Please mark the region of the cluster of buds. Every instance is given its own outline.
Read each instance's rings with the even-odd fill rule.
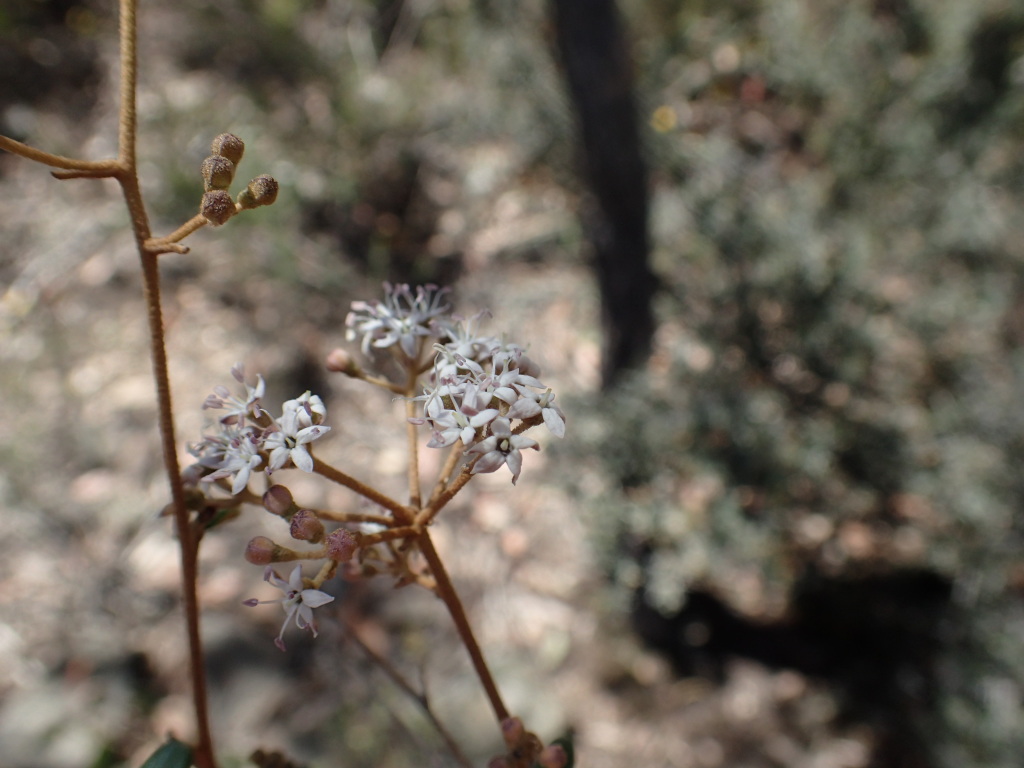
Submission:
[[[570,743],[563,739],[545,747],[536,735],[526,729],[520,718],[510,717],[501,722],[502,736],[508,751],[506,755],[493,758],[488,764],[488,768],[563,768],[570,768],[572,761],[572,748]]]
[[[244,153],[244,143],[235,135],[226,133],[218,136],[213,140],[211,147],[212,154],[203,161],[201,171],[204,184],[204,193],[200,208],[201,215],[213,225],[222,225],[238,211],[271,204],[277,199],[278,182],[270,175],[261,175],[252,180],[238,196],[237,200],[233,199],[228,190],[234,179],[236,168]]]

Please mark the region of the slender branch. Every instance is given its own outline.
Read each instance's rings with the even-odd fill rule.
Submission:
[[[411,526],[406,526],[370,534],[358,534],[359,547],[364,547],[387,541],[391,541],[418,536],[423,530],[420,526],[415,525]]]
[[[370,659],[405,693],[418,704],[435,729],[441,737],[458,764],[464,768],[472,768],[472,764],[462,751],[452,736],[436,716],[431,708],[426,693],[417,692],[389,661],[371,648],[359,636],[350,622],[346,622],[349,637],[353,640]]]
[[[451,484],[441,493],[431,500],[430,504],[416,515],[416,524],[421,525],[428,525],[447,504],[472,478],[471,467],[467,465]]]
[[[0,135],[0,149],[7,151],[25,158],[45,165],[70,171],[79,171],[102,172],[107,176],[112,176],[119,172],[121,166],[117,160],[89,161],[74,159],[48,153],[32,147],[5,136]]]
[[[382,525],[390,527],[394,526],[396,521],[390,517],[365,513],[359,513],[337,512],[330,510],[314,509],[313,512],[322,520],[329,520],[337,522],[360,523],[370,523]]]
[[[416,540],[427,562],[436,582],[435,592],[443,601],[448,609],[463,644],[469,654],[476,672],[491,704],[499,724],[510,716],[502,699],[469,623],[464,609],[427,529]]]
[[[457,465],[459,460],[463,453],[461,449],[461,444],[457,442],[450,449],[444,465],[440,473],[436,484],[432,492],[428,505],[432,507],[441,494],[445,491],[452,473]]]
[[[146,243],[147,250],[152,251],[166,247],[179,242],[189,235],[206,225],[208,221],[203,215],[197,214],[171,234],[161,238],[151,238]]]
[[[411,522],[414,516],[413,511],[375,489],[325,463],[314,455],[313,460],[314,464],[313,472],[319,474],[331,481],[341,485],[347,487],[371,501],[391,511],[399,521],[407,524]]]
[[[407,382],[405,406],[406,416],[406,429],[409,457],[408,472],[409,494],[409,506],[417,510],[420,506],[422,497],[419,473],[418,446],[418,427],[410,421],[415,415],[415,404],[411,398],[414,392],[418,375],[415,370],[415,366],[411,365]]]
[[[183,600],[187,627],[193,704],[196,720],[198,742],[192,759],[199,768],[216,768],[209,722],[205,669],[200,632],[197,588],[199,532],[191,528],[176,450],[176,441],[161,303],[159,268],[155,256],[147,252],[145,244],[151,235],[137,175],[136,143],[137,19],[137,0],[120,0],[120,85],[118,178],[128,207],[142,268],[151,344],[152,362],[156,384],[161,438],[165,467],[170,485],[175,520],[180,542]]]

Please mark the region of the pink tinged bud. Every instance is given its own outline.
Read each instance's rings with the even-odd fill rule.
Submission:
[[[506,745],[510,750],[515,748],[523,737],[525,733],[525,728],[523,723],[519,717],[511,717],[501,721],[501,727],[502,735]]]
[[[204,190],[208,192],[212,190],[226,190],[231,184],[234,177],[235,169],[234,163],[226,158],[218,155],[212,155],[204,160],[201,167],[201,172],[204,183]]]
[[[268,565],[275,561],[275,556],[280,548],[277,544],[267,537],[258,536],[249,541],[246,547],[245,554],[245,559],[249,562],[256,565]]]
[[[250,182],[245,190],[238,195],[238,202],[243,209],[248,209],[271,204],[276,200],[279,189],[279,184],[273,177],[264,174],[257,177]]]
[[[210,223],[215,226],[222,225],[235,214],[236,210],[234,201],[226,190],[213,190],[204,193],[200,208],[200,213]]]
[[[324,526],[314,511],[307,509],[301,509],[292,517],[290,525],[290,534],[292,538],[313,543],[318,543],[323,539],[325,531]]]
[[[294,509],[294,503],[292,495],[287,487],[283,485],[277,484],[270,487],[264,494],[262,498],[262,502],[265,509],[273,514],[280,516],[285,516]]]
[[[561,745],[555,744],[547,746],[543,749],[537,759],[538,764],[543,768],[564,768],[568,763],[568,756],[565,750]]]
[[[357,538],[352,532],[344,528],[339,528],[328,535],[325,542],[326,556],[330,559],[339,562],[347,562],[351,560],[359,545]]]
[[[225,133],[216,137],[211,144],[211,152],[215,155],[220,155],[236,165],[240,162],[244,152],[244,142],[238,137],[229,133]]]
[[[255,607],[260,604],[260,600],[253,598],[245,600],[242,604],[248,607]]]
[[[357,377],[362,373],[355,359],[345,350],[340,348],[336,348],[327,355],[326,362],[327,369],[333,372],[339,372],[353,377]]]

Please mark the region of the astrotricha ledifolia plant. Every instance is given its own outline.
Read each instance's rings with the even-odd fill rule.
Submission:
[[[220,226],[240,212],[275,202],[279,186],[271,176],[259,175],[234,197],[229,192],[245,148],[241,139],[229,133],[218,135],[200,169],[204,189],[197,215],[168,236],[153,237],[137,173],[137,0],[119,0],[120,82],[118,156],[97,162],[54,155],[0,135],[0,148],[55,169],[57,179],[115,179],[123,192],[141,264],[148,319],[163,457],[171,493],[168,512],[174,519],[181,552],[182,591],[197,739],[190,745],[171,737],[146,763],[170,768],[217,767],[209,723],[197,590],[197,563],[200,541],[210,528],[231,519],[248,503],[288,520],[293,541],[286,545],[259,536],[248,543],[244,558],[265,568],[264,579],[283,594],[276,601],[247,600],[249,606],[278,601],[285,609],[285,620],[274,642],[283,651],[289,625],[317,634],[316,610],[335,599],[322,588],[336,573],[352,580],[386,573],[399,585],[419,584],[443,600],[493,709],[507,753],[492,760],[489,768],[564,768],[573,762],[571,745],[562,741],[546,746],[507,710],[429,531],[439,513],[474,476],[507,467],[515,484],[522,470],[522,452],[540,448],[525,432],[541,425],[560,438],[566,423],[550,389],[541,384],[536,366],[517,344],[480,332],[480,316],[467,321],[452,314],[445,289],[386,285],[383,302],[355,302],[346,322],[346,336],[390,366],[377,372],[362,368],[353,355],[338,349],[325,362],[329,369],[390,392],[404,401],[408,462],[408,499],[403,503],[314,456],[313,445],[330,432],[324,402],[310,391],[282,404],[278,416],[265,409],[263,377],[247,380],[240,365],[234,369],[238,394],[219,386],[202,406],[219,415],[207,436],[189,448],[198,460],[183,471],[179,466],[165,343],[158,260],[162,254],[189,252],[181,241],[205,225]],[[287,469],[312,473],[348,488],[376,506],[373,513],[305,508],[280,480]],[[435,483],[425,490],[420,483],[419,446],[427,434],[426,447],[449,452]],[[429,717],[462,765],[470,765],[419,695]],[[259,765],[282,758],[257,750],[251,759]],[[319,565],[304,575],[301,560]],[[275,564],[295,562],[291,570],[275,570]],[[389,673],[412,694],[412,689],[391,669]]]

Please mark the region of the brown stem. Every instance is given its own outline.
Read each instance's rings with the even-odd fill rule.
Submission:
[[[362,496],[392,512],[399,521],[407,524],[411,522],[414,515],[411,510],[372,487],[365,484],[325,463],[314,455],[313,460],[314,464],[313,472],[319,474],[331,481],[349,488]]]
[[[197,214],[171,234],[161,238],[153,238],[148,240],[146,244],[147,249],[151,251],[161,250],[167,248],[171,245],[177,243],[189,235],[206,225],[208,221],[203,215]]]
[[[0,135],[0,149],[7,151],[25,158],[48,166],[70,171],[96,172],[108,176],[113,176],[120,168],[117,160],[88,161],[69,158],[45,152],[32,147],[5,136]]]
[[[192,758],[197,768],[216,768],[209,724],[206,681],[200,635],[197,587],[199,533],[191,528],[176,450],[176,441],[161,303],[159,268],[155,256],[147,252],[145,244],[150,237],[150,230],[137,176],[136,143],[137,20],[136,16],[137,0],[120,0],[120,86],[118,178],[128,207],[141,262],[150,333],[152,362],[156,384],[161,438],[164,462],[170,486],[176,526],[180,541],[183,599],[187,626],[193,703],[196,719],[198,741]]]
[[[411,364],[406,391],[406,399],[405,403],[407,440],[409,453],[408,478],[409,488],[409,506],[414,509],[419,509],[422,497],[419,474],[418,447],[418,427],[409,420],[415,416],[415,403],[410,399],[415,389],[417,377],[414,368]]]
[[[360,523],[370,523],[382,525],[390,527],[395,525],[395,519],[386,516],[363,513],[357,513],[337,512],[330,510],[313,509],[312,511],[320,518],[337,522]]]
[[[448,609],[461,640],[470,656],[473,665],[493,709],[499,724],[509,717],[509,713],[504,704],[478,644],[463,607],[428,531],[424,530],[416,540],[428,564],[436,583],[435,592],[443,601]]]
[[[472,478],[471,468],[467,465],[449,487],[432,499],[429,505],[418,513],[416,520],[417,525],[428,525],[446,505]]]

